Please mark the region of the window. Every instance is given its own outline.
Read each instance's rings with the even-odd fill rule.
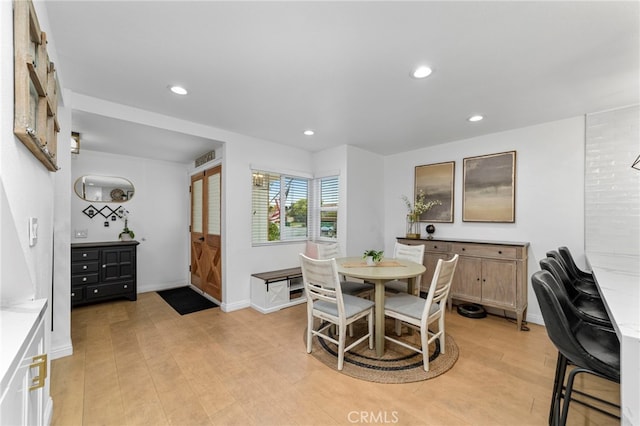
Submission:
[[[338,176],[318,178],[317,181],[319,189],[319,206],[318,210],[320,226],[316,233],[320,238],[325,238],[336,239],[338,230],[337,225],[339,191],[339,183]]]
[[[309,179],[305,178],[257,170],[252,170],[252,244],[258,244],[285,241],[306,240],[308,236],[308,211],[307,206],[309,191]]]

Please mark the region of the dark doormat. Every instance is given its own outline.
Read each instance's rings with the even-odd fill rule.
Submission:
[[[217,307],[219,306],[187,286],[167,290],[157,291],[158,294],[172,307],[180,314],[183,315],[211,308]]]

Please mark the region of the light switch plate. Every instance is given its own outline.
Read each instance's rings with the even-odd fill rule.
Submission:
[[[31,217],[29,219],[29,246],[31,247],[35,246],[37,242],[38,220],[37,218]]]
[[[88,230],[86,229],[82,229],[78,230],[74,230],[75,239],[76,238],[87,238],[88,234]]]

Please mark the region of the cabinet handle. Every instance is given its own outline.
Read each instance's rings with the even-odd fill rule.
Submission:
[[[106,264],[104,264],[103,263],[102,268],[106,268]]]
[[[87,253],[82,253],[82,257],[87,257]]]
[[[83,265],[83,268],[81,269],[86,270],[87,269],[87,265]]]
[[[462,251],[465,251],[466,249],[467,248],[462,248]]]
[[[439,246],[434,246],[434,249],[437,249],[438,247]]]
[[[29,368],[38,368],[38,375],[32,378],[32,386],[29,387],[29,391],[37,390],[38,389],[44,387],[47,374],[47,354],[43,354],[41,355],[37,355],[32,358],[33,363],[29,365]]]
[[[502,253],[501,249],[499,252],[498,250],[498,254],[502,254]]]
[[[82,280],[84,282],[88,281],[87,280],[87,277],[83,277]]]
[[[125,284],[123,287],[126,289],[128,288],[128,285]]]
[[[71,294],[71,297],[74,297],[75,295],[75,294],[73,291]]]
[[[98,289],[94,289],[94,294],[97,294],[98,293]]]

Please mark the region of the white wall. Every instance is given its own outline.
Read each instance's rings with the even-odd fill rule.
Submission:
[[[252,182],[251,167],[274,172],[300,173],[304,176],[312,176],[312,155],[307,151],[252,138],[245,137],[226,141],[225,148],[223,172],[223,281],[223,293],[225,301],[221,307],[225,310],[233,310],[250,306],[250,274],[272,270],[294,267],[299,264],[298,253],[305,251],[305,243],[278,244],[256,247],[252,247],[251,232],[251,194]]]
[[[63,99],[59,99],[58,120],[61,130],[58,136],[58,164],[62,169],[56,173],[49,172],[13,134],[14,97],[13,92],[13,21],[12,2],[0,1],[0,141],[0,233],[0,305],[5,306],[33,299],[47,298],[49,302],[45,320],[45,351],[54,357],[55,345],[70,348],[69,325],[69,311],[61,308],[57,300],[52,300],[52,289],[69,282],[69,265],[68,242],[65,250],[59,251],[65,243],[64,237],[54,239],[54,232],[65,228],[65,220],[54,220],[54,214],[68,215],[67,197],[57,198],[59,186],[65,183],[69,176],[68,167],[69,151],[64,149],[64,134],[70,134],[70,111],[64,103]],[[33,247],[29,247],[28,224],[30,216],[38,219],[38,241]],[[34,3],[41,29],[48,32],[48,18],[42,3]],[[45,421],[49,423],[52,410],[52,402],[49,396],[49,381],[45,383]],[[47,51],[52,62],[58,63],[54,37],[49,33]],[[52,309],[54,333],[50,331],[52,327]],[[54,249],[56,254],[54,263]]]
[[[396,238],[404,235],[406,209],[400,198],[404,194],[412,198],[415,166],[455,160],[454,223],[435,223],[436,231],[434,238],[451,238],[530,242],[528,269],[529,276],[539,269],[538,261],[546,256],[546,252],[562,245],[568,246],[577,256],[584,257],[584,116],[469,139],[386,157],[384,161],[385,238],[386,250],[390,250]],[[462,222],[462,161],[466,157],[502,152],[517,150],[516,179],[516,223],[482,223]],[[542,324],[542,316],[529,281],[527,321]],[[421,225],[421,232],[424,237],[426,223]]]
[[[189,220],[189,183],[188,168],[186,164],[131,157],[81,150],[80,154],[72,157],[72,182],[84,175],[117,176],[125,178],[133,183],[136,192],[131,200],[123,203],[85,202],[73,192],[72,185],[67,188],[73,195],[71,199],[71,222],[70,237],[72,243],[116,241],[124,226],[124,221],[119,219],[113,221],[100,215],[90,218],[82,211],[91,204],[98,209],[107,206],[114,210],[121,206],[129,211],[128,226],[135,234],[135,239],[141,243],[137,248],[137,277],[138,293],[152,291],[186,285],[188,280],[189,252],[188,232]],[[75,238],[75,230],[88,230],[87,238]],[[110,227],[104,226],[105,221]]]
[[[588,115],[586,130],[585,211],[585,245],[587,251],[613,254],[640,255],[640,170],[631,168],[631,164],[640,154],[640,107],[635,106]]]

